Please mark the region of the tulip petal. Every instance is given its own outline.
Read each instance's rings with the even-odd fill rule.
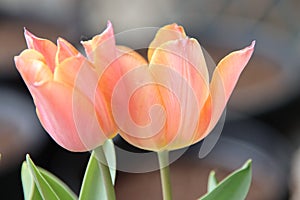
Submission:
[[[107,26],[107,28],[100,34],[95,36],[90,40],[81,42],[85,50],[87,56],[89,60],[98,65],[99,65],[100,70],[106,67],[112,60],[111,55],[115,56],[115,42],[114,33],[112,25],[110,21],[108,21]]]
[[[56,142],[63,147],[71,151],[83,151],[87,149],[85,147],[77,133],[76,127],[74,123],[73,117],[72,106],[72,88],[64,86],[60,84],[54,82],[50,82],[42,85],[38,87],[32,87],[31,91],[36,107],[38,116],[42,124],[45,129]]]
[[[63,84],[65,84],[79,92],[74,94],[74,101],[80,101],[82,95],[84,95],[88,100],[94,104],[97,111],[97,115],[100,125],[104,131],[109,136],[113,132],[115,132],[114,123],[112,117],[109,113],[109,109],[107,103],[105,103],[105,99],[99,87],[99,78],[96,72],[90,62],[89,62],[81,56],[77,56],[66,59],[56,68],[54,76],[54,80]],[[80,116],[80,112],[78,110],[78,115]],[[78,94],[80,98],[76,96]],[[73,108],[77,110],[79,109]]]
[[[74,87],[78,73],[83,64],[83,63],[85,60],[85,58],[79,54],[76,56],[70,57],[66,59],[57,66],[54,72],[54,80],[63,84],[66,84],[70,86],[70,87]]]
[[[46,63],[50,68],[53,73],[55,66],[55,57],[57,49],[56,45],[52,42],[46,39],[39,38],[34,35],[27,30],[25,28],[24,32],[25,38],[29,49],[33,49],[39,52],[45,57]]]
[[[201,111],[209,95],[208,73],[202,50],[199,44],[196,40],[187,38],[167,42],[156,48],[151,60],[149,68],[153,76],[156,83],[168,89],[169,90],[163,90],[159,87],[160,94],[167,114],[167,128],[166,135],[171,134],[173,135],[173,139],[168,141],[170,143],[165,148],[170,149],[187,144],[192,143],[198,126],[199,116],[201,115]],[[178,127],[178,129],[174,131],[174,127]],[[172,137],[168,136],[169,139]]]
[[[120,133],[125,140],[131,144],[140,148],[151,151],[174,150],[186,147],[197,142],[205,137],[204,133],[208,126],[211,118],[211,111],[210,98],[209,98],[201,111],[199,120],[196,128],[193,128],[192,133],[186,132],[189,128],[185,127],[180,127],[180,106],[179,102],[171,107],[165,107],[156,93],[157,89],[152,85],[148,85],[147,88],[143,88],[132,96],[130,107],[131,115],[132,119],[139,125],[144,128],[147,124],[151,126],[152,130],[146,131],[141,131],[140,127],[137,127],[130,132],[121,131]],[[187,119],[181,123],[191,126],[190,118],[186,116],[181,116]],[[161,126],[161,130],[157,132],[157,127],[155,126],[161,124],[154,121],[156,120],[164,122],[164,126]],[[153,106],[157,106],[158,105],[162,106],[164,112],[155,111]],[[160,88],[161,91],[165,89],[164,94],[168,93],[167,88]],[[124,126],[129,125],[126,121]],[[146,135],[153,135],[150,137],[146,137]],[[178,123],[174,123],[176,119]]]
[[[201,108],[205,102],[207,98],[209,93],[208,86],[208,72],[202,50],[198,42],[194,39],[190,39],[186,38],[188,39],[175,40],[167,42],[162,45],[156,49],[154,53],[151,61],[149,67],[156,81],[172,82],[172,88],[180,87],[177,89],[182,92],[186,92],[188,88],[184,88],[185,81],[189,84],[185,87],[190,87],[198,100],[198,108]],[[165,70],[161,71],[160,67],[169,67],[180,75],[179,77],[174,77],[175,73],[174,73],[169,70]]]
[[[23,51],[20,55],[14,58],[16,66],[27,86],[34,85],[39,85],[44,83],[45,82],[52,80],[53,76],[53,75],[47,64],[45,63],[45,59],[42,54],[41,54],[35,50],[31,49],[28,49]]]
[[[182,39],[186,37],[186,35],[182,26],[178,26],[178,25],[174,23],[165,26],[159,29],[155,37],[151,43],[150,44],[148,50],[148,61],[150,62],[152,58],[153,52],[154,54],[155,49],[164,43],[173,40]]]
[[[56,65],[57,65],[66,59],[70,57],[77,56],[75,55],[79,54],[78,50],[67,41],[61,38],[60,37],[57,41],[57,46],[56,61]]]
[[[76,70],[71,69],[70,72],[74,74],[70,77],[73,78],[73,85],[72,87],[79,91],[79,96],[84,95],[89,101],[93,103],[95,109],[96,109],[100,127],[101,127],[106,135],[110,138],[112,134],[116,133],[114,121],[113,121],[110,110],[110,101],[106,101],[105,97],[101,90],[102,85],[100,79],[92,64],[88,60],[84,59],[78,62],[81,62],[76,66]],[[62,69],[68,70],[68,65],[67,61],[72,60],[68,59],[62,63],[67,65]],[[81,98],[74,97],[72,98],[81,100]],[[78,116],[80,117],[80,112],[78,112]],[[108,82],[105,86],[110,84]],[[67,72],[69,71],[64,71]]]
[[[124,60],[124,65],[128,65],[133,64],[129,62],[133,61],[137,61],[136,62],[141,64],[142,65],[146,65],[148,64],[146,60],[138,53],[132,49],[128,47],[124,46],[119,46],[118,44],[117,48],[118,52],[118,57],[126,56],[128,58]],[[128,62],[130,63],[127,63]]]
[[[114,137],[117,133],[117,128],[116,126],[111,112],[110,103],[106,102],[104,95],[102,93],[98,87],[95,96],[94,108],[96,112],[98,123],[103,131],[103,134],[106,135],[107,138],[105,139],[110,139]]]
[[[175,24],[170,24],[163,27],[158,30],[154,38],[150,44],[148,50],[148,61],[150,62],[152,58],[153,52],[154,54],[155,49],[164,43],[173,40],[182,39],[186,37],[183,27],[178,25],[174,23]]]
[[[133,135],[139,137],[140,133],[147,134],[145,131],[140,131],[136,125],[139,121],[134,120],[141,119],[141,116],[136,117],[136,112],[144,106],[140,106],[137,110],[135,106],[133,113],[129,114],[127,109],[129,104],[127,101],[131,98],[131,88],[136,84],[140,84],[139,80],[143,81],[147,80],[147,76],[149,79],[149,73],[134,73],[137,71],[144,70],[142,69],[148,70],[148,66],[146,60],[137,53],[131,49],[126,47],[118,46],[116,51],[117,55],[116,59],[111,63],[109,65],[101,75],[98,86],[106,101],[110,112],[111,113],[113,109],[117,115],[114,115],[114,119],[119,126],[120,127],[128,131],[131,136]],[[131,77],[127,79],[125,77],[128,75]],[[133,124],[131,118],[135,121]],[[151,94],[154,94],[152,90]],[[138,103],[134,104],[138,106]],[[119,87],[116,86],[118,83]],[[147,106],[144,104],[145,108]],[[146,123],[145,121],[142,122]]]
[[[130,71],[140,67],[145,67],[147,64],[146,60],[140,55],[133,50],[129,48],[121,46],[118,46],[116,50],[116,56],[114,60],[106,67],[105,71],[103,71],[99,79],[99,86],[105,97],[107,101],[107,102],[111,102],[111,98],[114,91],[115,86],[120,79],[127,73]],[[130,84],[128,81],[126,84]],[[126,89],[126,86],[123,88]]]
[[[106,138],[99,126],[95,112],[94,105],[76,90],[56,82],[48,82],[48,83],[35,87],[31,88],[32,93],[37,110],[38,116],[44,128],[57,143],[68,150],[78,152],[90,150],[102,144]]]
[[[241,73],[247,64],[251,57],[254,51],[255,41],[253,41],[251,45],[241,50],[233,52],[228,55],[221,60],[218,64],[213,74],[212,80],[210,86],[210,91],[212,98],[212,105],[213,109],[212,120],[209,127],[208,132],[209,132],[213,129],[220,117],[225,107],[236,84]]]
[[[149,72],[149,68],[146,64],[145,66],[137,68],[125,74],[117,84],[113,95],[112,102],[113,115],[122,135],[127,138],[128,142],[144,149],[152,150],[161,148],[167,145],[169,140],[167,138],[165,122],[168,117],[164,111],[164,105],[162,105],[161,97],[158,90],[158,86],[153,80]],[[169,135],[175,137],[171,133]]]
[[[72,100],[73,108],[73,115],[74,121],[78,135],[87,150],[91,150],[98,146],[103,144],[106,140],[111,138],[116,135],[117,131],[110,113],[108,112],[108,108],[104,99],[100,92],[95,94],[95,102],[89,99],[83,94],[79,91],[75,89],[73,92]]]
[[[202,107],[198,122],[198,126],[196,131],[195,132],[191,142],[188,143],[190,144],[194,144],[198,142],[207,136],[208,134],[206,131],[208,128],[209,127],[212,115],[212,99],[211,95],[209,95],[203,107]]]
[[[84,59],[80,60],[79,59],[80,65],[73,67],[77,68],[71,72],[72,70],[71,68],[70,72],[73,73],[72,78],[74,78],[73,87],[80,91],[83,94],[92,102],[95,102],[95,99],[98,92],[97,90],[98,84],[100,78],[95,70],[93,66],[88,60]],[[64,68],[67,69],[67,66]],[[68,64],[67,62],[66,65]]]

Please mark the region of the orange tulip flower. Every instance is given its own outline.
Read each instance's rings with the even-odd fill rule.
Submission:
[[[210,82],[209,75],[205,59],[200,45],[196,39],[187,37],[182,27],[175,24],[171,24],[163,27],[158,31],[148,50],[148,62],[142,61],[120,79],[115,88],[112,100],[112,108],[115,121],[119,127],[121,136],[131,144],[140,148],[155,151],[172,150],[182,148],[193,144],[206,137],[214,127],[218,121],[235,86],[242,71],[248,62],[254,50],[255,41],[250,46],[238,51],[232,52],[220,61],[215,69]]]
[[[123,74],[118,68],[120,62],[111,62],[117,57],[122,57],[120,51],[116,48],[113,30],[110,21],[106,30],[101,34],[96,36],[90,41],[82,42],[89,57],[87,58],[80,53],[69,43],[65,40],[60,38],[57,41],[57,45],[48,40],[39,38],[25,30],[25,36],[28,48],[19,55],[15,57],[16,66],[27,86],[33,98],[36,108],[37,114],[44,128],[57,143],[63,147],[71,151],[88,151],[104,143],[107,138],[111,138],[115,136],[117,132],[117,128],[112,117],[109,99],[111,95],[111,89],[116,81],[111,80]],[[127,59],[123,59],[125,64]],[[115,74],[112,78],[111,74]]]

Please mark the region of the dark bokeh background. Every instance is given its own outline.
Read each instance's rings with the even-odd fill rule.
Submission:
[[[296,154],[300,141],[300,104],[300,63],[299,59],[300,53],[300,3],[296,0],[254,0],[250,1],[228,0],[193,0],[181,1],[177,0],[153,1],[139,0],[128,1],[112,0],[90,0],[86,1],[74,0],[0,0],[0,152],[2,156],[0,163],[0,199],[23,199],[20,177],[20,169],[26,153],[29,153],[36,164],[54,173],[68,184],[77,194],[90,153],[71,153],[58,146],[42,129],[35,115],[33,103],[29,93],[14,66],[13,57],[26,48],[23,32],[23,26],[39,36],[55,41],[58,36],[64,37],[80,49],[80,41],[99,33],[105,28],[107,20],[111,20],[117,33],[134,28],[149,27],[156,27],[175,22],[184,26],[187,35],[197,38],[216,62],[233,50],[243,48],[255,39],[257,43],[255,53],[243,74],[227,108],[227,118],[221,138],[212,152],[204,159],[199,159],[197,154],[201,144],[194,145],[183,157],[171,165],[172,179],[174,189],[175,199],[194,199],[205,192],[207,176],[210,170],[215,169],[219,178],[222,178],[249,158],[253,159],[253,181],[248,199],[265,200],[300,199],[298,195],[300,188],[300,156]],[[160,199],[159,173],[155,172],[140,174],[119,172],[116,185],[118,199]],[[118,140],[118,146],[123,144]]]

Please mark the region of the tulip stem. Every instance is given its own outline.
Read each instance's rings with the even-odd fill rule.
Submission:
[[[107,199],[110,200],[114,200],[116,199],[114,187],[112,181],[110,172],[106,157],[104,153],[103,146],[101,146],[94,150],[97,155],[98,158],[100,162],[99,161],[99,165],[100,173],[102,174],[105,187],[105,191],[107,195]]]
[[[167,151],[159,151],[161,152],[156,152],[158,153],[158,157],[160,169],[160,173],[162,188],[163,196],[163,200],[171,200],[172,198],[171,184],[170,180],[169,163],[169,152]]]

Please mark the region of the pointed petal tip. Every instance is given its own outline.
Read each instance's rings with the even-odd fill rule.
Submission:
[[[32,33],[27,29],[24,27],[24,33],[26,40],[30,38],[33,39],[40,39]]]
[[[170,24],[169,27],[175,31],[177,31],[185,35],[185,33],[184,28],[180,25],[176,24],[178,23],[172,23],[174,24]],[[168,26],[169,25],[165,26],[168,27]]]
[[[58,37],[57,40],[57,45],[60,49],[61,47],[61,46],[69,44],[69,42],[61,37]]]
[[[17,69],[18,71],[19,69],[19,60],[20,58],[19,57],[20,55],[16,56],[13,57],[15,65],[15,66]]]
[[[64,42],[64,39],[60,37],[58,37],[56,41],[57,45],[57,46],[62,45],[60,44]]]
[[[107,41],[109,40],[111,42],[108,42],[105,44],[112,43],[111,45],[115,45],[114,32],[112,25],[113,24],[109,21],[108,20],[106,29],[101,33],[95,36],[91,39],[86,41],[81,41],[81,43],[83,46],[85,50],[86,55],[89,57],[90,57],[91,53],[102,44],[105,42],[103,41]]]
[[[33,40],[37,38],[36,36],[29,31],[24,27],[24,34],[28,49],[29,48],[34,48]]]
[[[110,37],[114,34],[113,27],[111,21],[108,20],[107,23],[107,27],[103,33],[104,34],[108,34],[109,38]]]
[[[252,55],[252,54],[254,51],[255,46],[256,44],[256,40],[253,40],[250,45],[246,47],[242,50],[241,51],[241,52],[245,52],[244,53]]]
[[[28,31],[26,27],[24,27],[23,29],[24,31],[24,35],[26,35],[24,36],[29,35],[27,36],[34,35]]]
[[[113,28],[113,26],[110,20],[107,21],[107,26],[103,33],[106,33],[107,34],[111,37],[114,33]]]
[[[15,63],[16,62],[17,62],[19,56],[15,56],[13,58]]]
[[[65,40],[61,37],[59,37],[58,36],[57,41],[63,41]]]
[[[256,44],[256,40],[253,40],[248,48],[250,49],[254,49],[254,48]]]
[[[108,20],[107,23],[107,27],[112,27],[112,24],[110,20]]]
[[[172,24],[169,25],[173,27],[176,28],[181,27],[176,23],[172,23]]]
[[[101,33],[100,34],[95,36],[91,39],[89,40],[82,40],[79,42],[83,45],[95,42],[94,40],[96,40],[96,38],[103,35],[107,35],[108,37],[112,37],[114,33],[113,31],[113,27],[111,22],[109,19],[107,22],[107,26],[105,30]]]
[[[17,56],[15,56],[13,57],[15,65],[17,68],[18,70],[20,60],[20,56],[22,53],[21,51],[21,54]]]

